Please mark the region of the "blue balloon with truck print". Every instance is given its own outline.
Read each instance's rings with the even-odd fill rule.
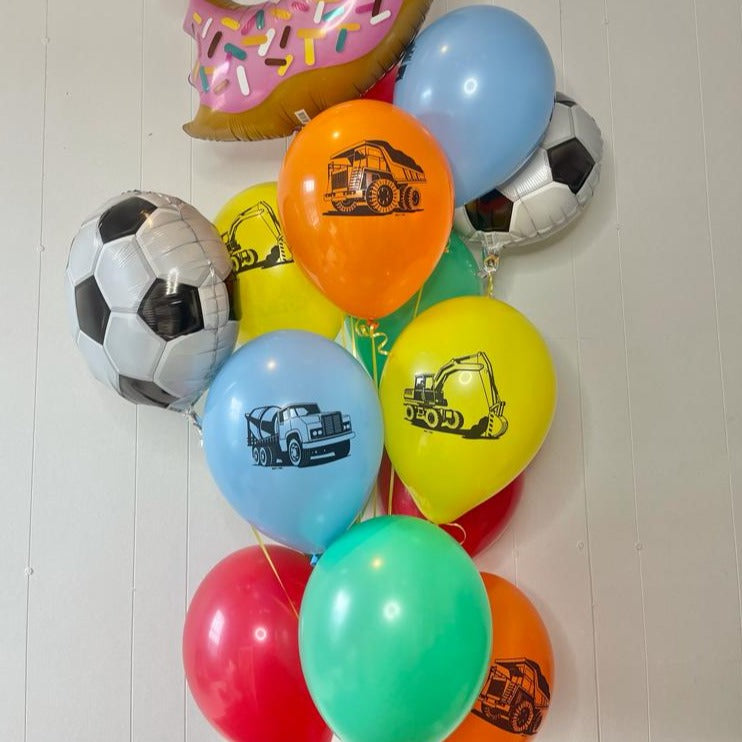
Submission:
[[[255,527],[278,542],[307,553],[321,553],[350,526],[362,510],[375,483],[383,448],[383,428],[379,402],[373,383],[361,365],[345,349],[311,332],[287,330],[267,333],[245,344],[224,364],[209,389],[203,420],[203,440],[207,463],[218,486],[232,506]]]

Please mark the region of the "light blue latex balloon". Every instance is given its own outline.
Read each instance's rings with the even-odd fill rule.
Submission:
[[[394,103],[414,116],[435,136],[446,154],[453,173],[456,205],[461,206],[507,180],[523,165],[539,144],[547,128],[554,103],[555,79],[553,64],[545,44],[535,29],[521,17],[503,8],[479,5],[459,9],[440,18],[419,35],[402,61],[394,92]]]
[[[249,342],[234,353],[218,373],[209,390],[203,418],[203,445],[212,475],[229,502],[249,522],[275,540],[306,553],[321,553],[352,524],[365,502],[375,482],[383,447],[383,423],[375,387],[362,366],[344,349],[319,335],[302,331],[287,330],[268,333]]]

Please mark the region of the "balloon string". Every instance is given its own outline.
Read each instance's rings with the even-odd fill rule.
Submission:
[[[348,315],[344,315],[343,324],[341,325],[341,329],[336,339],[337,341],[339,337],[339,341],[344,350],[349,350],[346,340],[346,334],[347,321]]]
[[[464,527],[460,523],[456,522],[448,523],[442,525],[453,528],[457,528],[461,530],[463,534],[463,539],[459,542],[462,547],[465,542],[467,537],[467,533]]]
[[[485,247],[483,251],[483,269],[486,280],[486,292],[488,297],[494,298],[494,287],[495,275],[499,269],[500,255],[499,249],[493,248]]]
[[[379,384],[378,375],[377,352],[375,339],[376,335],[377,323],[373,321],[369,321],[369,334],[371,343],[372,355],[372,367],[374,384],[378,390]],[[377,506],[377,498],[374,491],[372,510],[374,519],[378,515]]]
[[[351,350],[352,354],[356,359],[358,356],[357,352],[356,339],[356,327],[354,319],[348,315],[346,315],[346,322],[350,319],[351,333]]]
[[[413,312],[413,320],[417,317],[420,305],[425,284],[419,289],[417,296],[416,303]]]
[[[250,525],[254,536],[259,546],[270,566],[280,586],[284,592],[287,600],[298,621],[299,618],[299,614],[286,588],[268,551],[261,535],[257,529],[251,524]]]
[[[194,408],[193,404],[189,404],[187,408],[182,411],[182,413],[189,421],[193,426],[197,433],[200,441],[203,445],[203,437],[202,420],[196,412]]]
[[[393,509],[392,505],[394,484],[395,478],[395,470],[393,466],[392,467],[390,461],[390,475],[388,491],[388,515],[392,515]]]
[[[375,339],[376,335],[377,323],[370,321],[369,324],[369,334],[371,342],[372,354],[372,363],[373,379],[376,386],[378,389],[379,383],[378,375],[377,352]]]

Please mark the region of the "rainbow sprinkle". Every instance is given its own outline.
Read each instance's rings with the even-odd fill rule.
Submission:
[[[375,25],[383,21],[388,19],[391,15],[391,11],[387,10],[374,16],[370,19],[370,24]]]
[[[345,9],[343,5],[331,10],[327,12],[322,15],[322,21],[330,21],[338,16],[342,15]]]
[[[260,45],[264,44],[268,38],[267,35],[262,34],[260,35],[247,36],[243,38],[242,43],[247,46]]]
[[[249,96],[250,90],[245,69],[242,65],[238,65],[236,69],[236,74],[240,90],[244,96]]]
[[[224,47],[225,52],[241,60],[246,59],[247,53],[243,50],[230,43],[226,43]]]
[[[199,73],[202,86],[204,92],[209,92],[209,84],[207,76],[204,68],[199,66]]]
[[[286,61],[285,65],[278,69],[279,76],[284,76],[286,72],[292,64],[294,57],[290,54],[286,56]]]

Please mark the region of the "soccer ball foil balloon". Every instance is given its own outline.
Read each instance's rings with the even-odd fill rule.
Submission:
[[[455,213],[455,230],[473,246],[478,244],[497,249],[516,244],[532,243],[550,236],[566,226],[583,211],[592,197],[599,180],[603,146],[600,129],[595,121],[581,106],[558,92],[549,127],[540,146],[524,166],[509,180],[495,189],[457,209]]]
[[[233,276],[229,253],[214,226],[193,207],[172,196],[138,191],[121,194],[104,205],[82,225],[71,246],[65,280],[73,337],[94,376],[131,402],[184,410],[199,397],[234,347],[237,331],[231,294]]]

